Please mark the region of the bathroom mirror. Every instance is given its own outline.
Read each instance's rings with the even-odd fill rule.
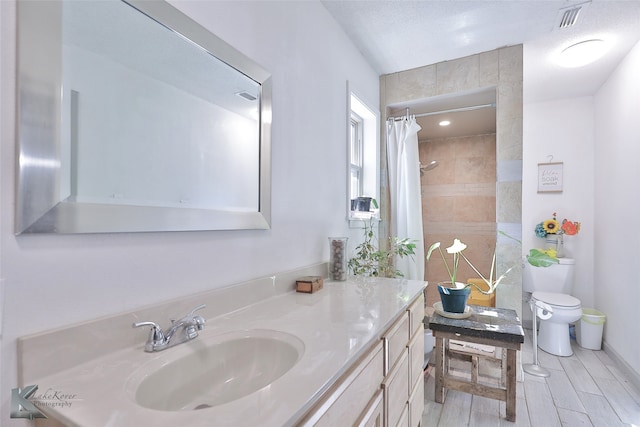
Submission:
[[[105,0],[97,1],[18,1],[18,135],[16,233],[77,233],[257,229],[270,228],[270,144],[271,99],[270,73],[166,2]]]

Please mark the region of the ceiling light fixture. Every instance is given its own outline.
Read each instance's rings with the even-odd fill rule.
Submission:
[[[580,42],[572,45],[564,49],[559,56],[559,63],[561,66],[570,68],[583,66],[595,61],[604,55],[608,48],[607,43],[600,39],[593,39]]]
[[[452,123],[448,120],[444,120],[439,122],[439,125],[445,127],[443,126],[447,126],[451,124]]]

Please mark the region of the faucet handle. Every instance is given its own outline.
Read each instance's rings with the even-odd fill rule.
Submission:
[[[195,312],[202,309],[206,307],[206,306],[207,305],[203,304],[201,305],[196,307],[191,311],[189,315],[192,319],[195,327],[198,331],[203,330],[205,325],[206,321],[202,316],[198,315],[195,314]]]
[[[191,316],[195,316],[195,312],[199,310],[203,309],[207,306],[205,304],[201,304],[203,305],[200,305],[191,310],[192,311],[188,314]]]
[[[164,341],[165,337],[161,327],[157,323],[149,321],[134,323],[132,325],[133,329],[144,326],[151,326],[149,337],[146,345],[148,349],[150,345],[152,348],[156,343],[160,343]]]

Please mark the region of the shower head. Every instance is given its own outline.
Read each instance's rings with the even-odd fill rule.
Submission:
[[[421,172],[425,171],[429,171],[434,169],[439,165],[438,161],[434,160],[430,161],[427,165],[421,165],[420,168]]]
[[[439,165],[438,161],[434,160],[433,160],[428,163],[429,164],[424,165],[420,164],[420,174],[421,178],[423,176],[425,171],[429,171],[434,169]]]

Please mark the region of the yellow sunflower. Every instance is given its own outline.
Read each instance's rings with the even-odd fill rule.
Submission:
[[[548,219],[550,220],[545,220],[543,223],[543,228],[547,233],[552,234],[556,234],[559,229],[559,224],[557,220],[553,219]]]

